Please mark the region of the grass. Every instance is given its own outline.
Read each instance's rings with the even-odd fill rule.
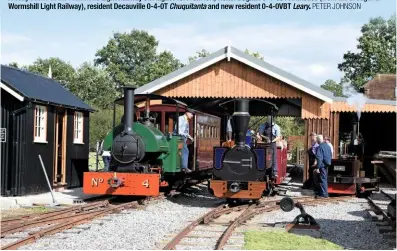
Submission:
[[[22,216],[39,213],[44,213],[55,209],[51,209],[41,206],[37,206],[39,207],[23,208],[16,208],[4,210],[1,211],[1,218],[4,219],[10,218],[13,217]]]
[[[297,235],[281,231],[270,232],[266,231],[246,231],[245,234],[245,242],[244,249],[247,250],[342,250],[343,247],[323,239],[314,238],[309,236],[305,236]]]

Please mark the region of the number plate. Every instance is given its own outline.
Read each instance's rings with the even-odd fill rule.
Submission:
[[[345,171],[345,166],[334,166],[334,171]]]

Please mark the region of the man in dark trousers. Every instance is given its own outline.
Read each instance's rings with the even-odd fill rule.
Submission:
[[[319,188],[317,192],[316,193],[316,198],[328,198],[328,191],[327,178],[328,168],[331,164],[332,153],[331,150],[330,146],[325,142],[322,135],[317,135],[316,139],[319,145],[316,152],[317,169],[315,171],[319,176]]]
[[[315,187],[314,185],[313,172],[316,167],[316,152],[318,145],[316,138],[317,134],[315,132],[311,132],[310,134],[312,143],[311,147],[308,149],[307,154],[308,152],[309,168],[308,178],[305,182],[302,188],[305,189],[314,189]]]
[[[259,134],[263,137],[268,139],[272,142],[268,142],[271,144],[273,150],[272,161],[272,170],[273,178],[277,178],[278,176],[277,155],[277,141],[281,139],[281,130],[279,126],[275,123],[272,117],[273,116],[269,116],[268,115],[267,120],[264,124],[259,127]]]

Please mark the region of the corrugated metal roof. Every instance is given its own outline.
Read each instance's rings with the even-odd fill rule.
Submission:
[[[36,100],[44,102],[48,102],[54,105],[59,105],[66,106],[77,109],[82,109],[91,111],[95,110],[62,86],[61,84],[54,80],[46,77],[4,65],[1,65],[1,81],[9,87],[23,96],[29,99]]]
[[[213,64],[219,61],[229,57],[234,58],[238,60],[242,58],[247,61],[254,65],[264,69],[290,81],[293,82],[307,91],[315,92],[317,99],[321,96],[325,97],[325,99],[332,103],[333,97],[333,93],[322,88],[316,85],[311,83],[268,63],[245,53],[244,52],[233,47],[230,47],[230,50],[228,54],[228,46],[213,53],[206,57],[193,62],[190,64],[162,77],[151,82],[136,89],[136,93],[141,93],[139,94],[155,91],[175,82],[173,79],[177,79],[179,77],[187,77],[184,75],[188,75],[194,73],[195,69],[201,70],[200,66],[208,67],[208,64],[212,62]]]

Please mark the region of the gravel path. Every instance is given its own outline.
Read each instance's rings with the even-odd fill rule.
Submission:
[[[366,209],[369,209],[368,202],[364,199],[353,199],[347,202],[342,202],[338,204],[329,204],[317,206],[316,207],[310,206],[304,207],[306,212],[314,217],[321,228],[322,238],[326,239],[341,246],[346,249],[365,250],[391,250],[387,243],[379,233],[376,224],[369,219],[367,215]],[[256,216],[251,220],[267,223],[290,222],[300,213],[299,209],[295,209],[287,213],[280,210],[264,215]]]
[[[167,234],[176,233],[189,224],[193,220],[211,210],[212,207],[221,201],[201,194],[205,191],[196,190],[194,194],[181,195],[169,200],[162,200],[155,203],[151,203],[144,209],[139,210],[135,209],[124,211],[120,214],[114,214],[103,217],[83,226],[76,227],[68,231],[39,239],[36,243],[24,246],[20,248],[25,250],[44,249],[49,249],[53,250],[62,249],[102,250],[107,249],[115,250],[124,249],[133,249],[138,250],[155,248],[155,241],[163,239]],[[62,238],[69,237],[66,239]]]

